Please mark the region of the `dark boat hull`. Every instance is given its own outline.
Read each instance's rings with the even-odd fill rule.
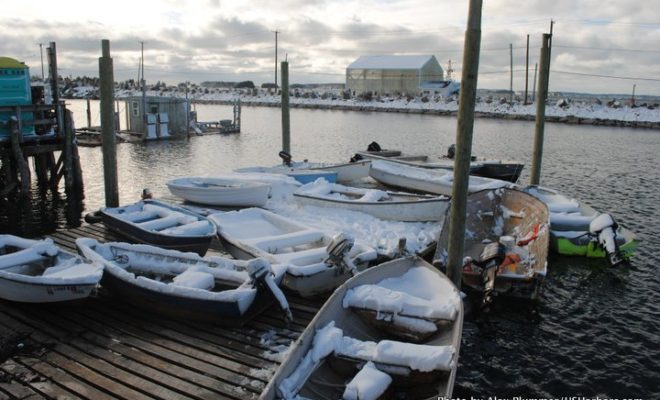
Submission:
[[[471,169],[470,173],[473,175],[495,179],[512,182],[512,183],[516,183],[521,174],[525,164],[511,163],[493,163],[491,164],[487,163],[475,168]]]
[[[202,299],[194,299],[158,292],[131,284],[114,276],[106,271],[101,281],[101,285],[120,298],[121,300],[147,310],[176,319],[180,319],[212,322],[222,325],[236,327],[241,326],[274,303],[274,299],[269,290],[259,290],[254,301],[246,312],[242,313],[236,302],[232,301],[222,301]]]

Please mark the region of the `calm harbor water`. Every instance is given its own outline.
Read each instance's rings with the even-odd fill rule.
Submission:
[[[455,397],[543,397],[578,396],[609,398],[660,398],[660,282],[658,271],[660,242],[660,217],[657,190],[660,186],[660,169],[656,168],[660,143],[660,131],[550,124],[546,126],[542,178],[543,184],[585,201],[598,209],[610,211],[618,221],[637,233],[641,242],[638,253],[629,268],[611,270],[601,261],[555,257],[549,259],[549,273],[541,300],[535,305],[500,302],[490,315],[474,317],[465,322]],[[121,204],[138,200],[142,188],[149,187],[156,197],[169,195],[164,182],[176,176],[221,174],[237,167],[279,163],[278,152],[281,146],[279,108],[243,107],[242,134],[201,136],[189,139],[141,144],[119,144],[117,150]],[[375,140],[385,148],[399,148],[411,153],[444,153],[455,137],[456,118],[411,114],[366,113],[292,109],[291,113],[292,153],[295,160],[343,161]],[[473,154],[484,157],[522,160],[528,166],[520,180],[528,182],[534,126],[531,122],[480,119],[475,122]],[[17,211],[0,204],[0,231],[36,235],[80,223],[80,213],[66,211],[65,200],[49,195],[35,197],[34,204]],[[84,213],[104,206],[101,148],[79,148],[85,183]],[[197,105],[199,119],[205,121],[230,118],[232,109],[228,106]],[[78,127],[86,124],[84,101],[70,101]]]

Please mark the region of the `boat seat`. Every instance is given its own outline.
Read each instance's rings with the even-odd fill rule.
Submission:
[[[183,224],[184,225],[198,220],[196,218],[179,213],[171,214],[167,216],[144,222],[136,224],[141,228],[145,230],[158,231],[164,230],[170,228]]]
[[[200,236],[208,234],[211,230],[211,225],[206,219],[197,221],[169,228],[160,231],[160,233],[172,235],[183,236],[191,236],[198,235]]]
[[[274,255],[278,262],[282,264],[289,264],[295,267],[304,268],[313,264],[322,263],[328,255],[327,251],[325,247],[318,247],[301,251],[276,254]]]
[[[52,244],[50,245],[54,251],[49,247],[42,246],[38,249],[32,248],[28,248],[12,253],[0,256],[0,270],[10,268],[19,265],[32,263],[42,261],[47,257],[49,253],[57,254],[57,248]]]
[[[325,236],[322,232],[314,230],[308,229],[306,230],[298,231],[280,235],[261,237],[245,240],[246,243],[265,251],[274,254],[279,252],[283,249],[316,242],[321,241]]]
[[[139,211],[136,211],[123,214],[115,214],[122,219],[129,222],[137,223],[150,220],[159,217],[159,213],[154,210],[143,210]]]
[[[210,272],[196,271],[189,269],[184,272],[178,275],[173,278],[172,285],[184,287],[197,289],[208,290],[212,289],[215,285],[215,278]]]
[[[451,371],[453,366],[455,350],[452,345],[441,346],[417,344],[388,340],[383,340],[379,342],[362,341],[347,336],[343,336],[341,346],[336,347],[334,355],[356,360],[397,367],[402,367],[422,372],[437,371]]]
[[[348,291],[344,297],[343,304],[345,308],[350,307],[359,308],[409,317],[429,319],[438,319],[451,321],[455,320],[458,311],[454,301],[450,298],[442,302],[437,299],[429,300],[404,292],[390,289],[374,284],[365,284],[353,288]]]

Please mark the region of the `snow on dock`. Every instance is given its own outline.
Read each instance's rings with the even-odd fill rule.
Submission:
[[[137,399],[256,399],[275,372],[289,346],[301,333],[323,303],[287,296],[294,316],[294,322],[286,328],[277,304],[241,328],[226,328],[215,324],[173,320],[149,313],[123,302],[101,289],[97,295],[80,304],[68,306],[47,306],[0,302],[0,398]],[[51,237],[55,243],[75,252],[75,238],[91,237],[101,241],[121,240],[101,224],[93,224],[70,230],[56,232]],[[215,240],[209,254],[219,254],[219,244]]]

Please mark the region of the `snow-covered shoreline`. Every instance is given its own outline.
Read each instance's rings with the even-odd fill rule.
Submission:
[[[629,99],[614,99],[603,95],[603,101],[595,97],[571,99],[555,93],[550,99],[546,108],[546,121],[557,123],[660,129],[660,107],[657,103],[638,100],[636,106],[631,106]],[[415,97],[401,96],[371,96],[371,100],[366,100],[361,96],[346,96],[345,91],[333,89],[327,91],[304,89],[291,89],[290,107],[297,108],[337,110],[368,112],[389,112],[455,116],[458,110],[458,101],[456,96],[444,97],[440,95],[428,94]],[[201,104],[233,104],[240,99],[242,106],[279,107],[281,98],[274,90],[260,89],[212,89],[199,87],[188,95],[191,102]],[[475,117],[534,121],[536,113],[536,104],[525,105],[519,97],[510,102],[508,96],[496,93],[478,96],[475,112]],[[147,96],[156,96],[186,98],[186,94],[181,89],[167,90],[147,90]],[[72,98],[84,98],[97,92],[95,87],[76,87]],[[115,97],[119,99],[140,95],[139,90],[116,90]]]

